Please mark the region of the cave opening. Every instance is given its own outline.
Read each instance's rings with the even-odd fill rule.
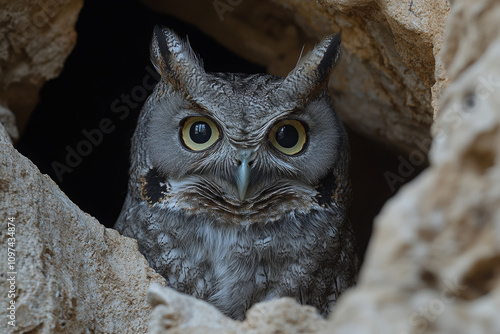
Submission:
[[[266,71],[265,67],[248,61],[233,53],[197,28],[174,17],[159,13],[134,0],[118,1],[102,1],[90,0],[85,2],[76,27],[78,38],[76,46],[68,58],[60,76],[46,83],[40,92],[40,100],[16,146],[19,151],[33,161],[43,173],[48,174],[80,209],[94,216],[107,228],[113,225],[121,209],[127,190],[130,142],[140,110],[154,84],[154,70],[149,60],[149,45],[154,25],[160,24],[171,28],[182,36],[188,36],[192,47],[202,57],[207,72],[229,72],[262,73]],[[351,147],[351,175],[354,193],[351,214],[351,221],[358,239],[360,255],[364,254],[371,234],[373,221],[385,202],[397,192],[400,187],[418,175],[427,164],[416,165],[409,162],[411,157],[395,148],[366,137],[348,128]]]

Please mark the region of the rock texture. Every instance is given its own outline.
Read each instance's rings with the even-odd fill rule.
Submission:
[[[448,0],[427,1],[421,0],[404,1],[384,0],[324,0],[320,1],[286,0],[220,0],[201,2],[190,0],[175,2],[163,0],[142,0],[156,10],[172,14],[199,27],[230,49],[242,56],[268,67],[270,73],[284,75],[293,68],[304,45],[310,47],[326,35],[335,33],[342,29],[344,49],[343,58],[330,83],[337,109],[346,123],[353,129],[373,139],[410,151],[417,148],[427,150],[430,143],[429,129],[438,106],[437,101],[447,82],[441,61],[435,61],[441,48],[444,25],[449,9]]]
[[[222,0],[206,1],[188,0],[184,1],[142,0],[154,9],[172,14],[194,24],[243,57],[268,67],[270,73],[284,75],[294,67],[304,45],[309,48],[327,34],[335,33],[342,29],[345,50],[343,60],[330,83],[336,102],[336,106],[344,121],[354,130],[373,139],[410,151],[416,148],[427,150],[430,142],[429,129],[437,109],[438,98],[448,81],[436,56],[441,48],[443,27],[449,10],[448,0],[425,1],[421,0],[404,1],[386,0],[308,0]],[[45,81],[58,75],[65,59],[75,44],[74,25],[83,0],[45,0],[36,2],[0,0],[0,103],[15,113],[21,131],[38,99],[38,91]]]
[[[431,85],[444,85],[446,80],[442,72],[445,67],[451,83],[441,98],[433,129],[434,139],[430,155],[430,167],[389,201],[377,219],[374,233],[360,277],[358,286],[343,294],[329,320],[321,319],[312,308],[298,305],[290,299],[281,299],[255,305],[247,314],[247,319],[240,323],[230,320],[206,303],[154,285],[149,290],[148,300],[155,308],[152,314],[145,301],[145,290],[154,282],[164,286],[164,281],[149,268],[137,249],[135,242],[99,225],[97,221],[79,210],[50,179],[40,174],[28,160],[17,154],[0,128],[0,216],[4,222],[0,235],[1,245],[8,245],[8,218],[15,218],[15,268],[8,268],[9,261],[0,262],[0,289],[8,292],[13,282],[8,271],[16,270],[15,299],[17,328],[6,327],[8,333],[68,333],[81,332],[108,333],[147,332],[147,320],[151,317],[150,333],[330,333],[341,334],[500,333],[500,131],[500,2],[493,0],[453,0],[442,53],[431,67],[434,77],[425,71],[439,48],[439,34],[425,34],[443,23],[437,19],[438,8],[447,13],[447,4],[437,0],[427,9],[427,2],[411,1],[411,20],[402,4],[386,1],[326,1],[316,4],[304,3],[303,25],[309,19],[322,27],[328,26],[332,12],[347,30],[362,29],[355,22],[366,15],[372,15],[372,26],[381,28],[373,50],[382,64],[392,64],[394,73],[384,74],[387,68],[380,65],[380,77],[374,84],[400,92],[403,106],[417,96],[425,98],[417,103],[431,105]],[[432,112],[425,116],[417,111],[426,108],[412,106],[417,118],[397,109],[397,113],[383,114],[394,118],[393,124],[404,124],[386,140],[398,142],[397,133],[417,134],[421,124],[430,125]],[[343,32],[348,55],[362,54],[351,50],[355,39],[348,30]],[[405,85],[389,81],[390,75],[404,77],[416,92],[410,92]],[[372,68],[371,59],[359,60],[353,56],[352,63]],[[238,8],[247,2],[230,1],[234,8],[226,15],[236,15]],[[1,306],[0,317],[6,320],[10,310]],[[9,305],[8,295],[2,294],[0,304]],[[373,40],[368,39],[358,47],[370,46]],[[405,27],[416,34],[405,34],[401,27]],[[414,122],[414,133],[407,128]],[[372,91],[376,100],[380,91]]]
[[[19,138],[19,134],[18,129],[16,123],[16,119],[14,115],[10,110],[5,108],[1,105],[0,106],[0,122],[4,125],[3,129],[5,132],[6,136],[11,142],[11,143]]]
[[[120,236],[116,231],[104,228],[98,221],[83,212],[67,198],[49,177],[42,175],[32,163],[16,151],[2,133],[4,128],[0,125],[0,206],[0,217],[1,221],[0,242],[4,256],[0,264],[0,305],[1,333],[146,333],[151,310],[146,301],[146,291],[152,282],[165,285],[164,279],[153,271],[139,252],[135,240]],[[7,308],[12,300],[15,306],[15,327],[8,325],[10,312]],[[15,249],[14,256],[8,260],[8,247]],[[15,225],[8,226],[9,218]],[[15,297],[6,293],[12,290]]]
[[[57,76],[62,69],[64,61],[76,43],[76,34],[74,26],[80,10],[83,4],[83,0],[46,0],[40,1],[20,0],[0,0],[0,104],[13,111],[16,115],[20,129],[23,129],[29,115],[37,103],[39,90],[46,81]]]
[[[299,323],[291,321],[302,312],[291,306],[287,332],[351,334],[484,333],[500,333],[500,206],[500,57],[500,3],[493,0],[454,0],[442,58],[452,82],[441,100],[439,116],[434,126],[434,140],[430,155],[430,167],[414,181],[403,188],[394,199],[389,201],[377,219],[375,230],[360,277],[359,284],[340,299],[330,319],[326,322],[310,318],[300,322],[303,330],[298,328]],[[268,327],[267,316],[283,319],[279,313],[282,308],[279,300],[270,302],[258,328],[258,333],[274,333],[275,328]],[[226,318],[227,333],[235,333],[235,327],[242,333],[248,333]],[[180,321],[187,333],[198,328],[187,321]],[[178,326],[157,333],[174,333]],[[164,304],[169,304],[173,297],[164,297]],[[205,322],[208,328],[212,328],[212,322]],[[194,319],[199,314],[191,309]],[[217,326],[221,326],[221,319],[217,318]]]
[[[500,307],[500,57],[500,3],[493,0],[454,0],[442,57],[452,83],[443,96],[439,118],[434,126],[434,141],[430,154],[431,167],[405,188],[387,204],[376,222],[376,227],[361,276],[359,286],[340,303],[330,324],[337,334],[352,333],[353,327],[368,333],[500,333],[500,321],[498,314]]]
[[[270,333],[285,333],[289,334],[310,333],[316,333],[326,325],[326,320],[321,317],[313,307],[299,305],[292,298],[287,298],[256,304],[247,312],[247,317],[243,322],[235,321],[221,314],[219,310],[207,303],[189,296],[181,294],[172,289],[153,285],[150,289],[148,299],[151,305],[155,307],[152,316],[150,334],[161,334],[165,333],[178,334],[206,333],[210,334],[227,333],[243,333],[247,334]]]

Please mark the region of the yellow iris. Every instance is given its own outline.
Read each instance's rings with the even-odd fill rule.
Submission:
[[[300,121],[292,119],[280,121],[274,125],[269,134],[269,139],[273,146],[283,153],[290,155],[295,155],[301,152],[304,148],[306,144],[307,140],[307,135],[306,130],[304,126]]]
[[[201,151],[206,149],[210,147],[219,139],[220,135],[218,128],[214,122],[207,117],[198,116],[194,116],[186,119],[182,126],[181,133],[181,138],[185,146],[189,149],[195,151]]]

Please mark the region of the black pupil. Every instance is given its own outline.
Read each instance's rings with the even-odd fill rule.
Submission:
[[[190,136],[192,141],[198,144],[202,144],[208,142],[211,137],[212,133],[210,126],[205,122],[201,121],[200,121],[193,124],[190,129]]]
[[[297,143],[299,139],[299,134],[297,130],[294,126],[290,125],[286,125],[280,126],[276,132],[276,140],[278,144],[285,148],[289,148],[294,147]]]

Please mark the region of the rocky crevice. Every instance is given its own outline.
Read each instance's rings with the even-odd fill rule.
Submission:
[[[326,34],[343,29],[345,58],[331,84],[340,112],[346,122],[369,137],[414,152],[430,146],[431,138],[426,131],[432,125],[432,146],[429,152],[430,166],[386,204],[375,222],[375,229],[357,286],[342,296],[329,319],[321,319],[311,307],[301,306],[287,298],[254,305],[244,322],[232,321],[206,303],[162,287],[164,280],[150,269],[133,241],[105,228],[71,202],[54,183],[14,149],[8,135],[13,136],[12,117],[0,118],[7,128],[0,126],[0,209],[2,219],[12,218],[15,225],[16,269],[22,279],[16,280],[16,327],[7,327],[7,333],[59,333],[91,331],[98,333],[275,333],[443,333],[500,332],[498,317],[500,280],[500,158],[500,83],[500,22],[500,5],[494,0],[454,0],[445,26],[449,3],[414,1],[402,3],[390,0],[305,2],[301,1],[243,1],[224,14],[223,25],[210,1],[191,12],[182,14],[189,1],[167,7],[163,2],[148,0],[148,4],[159,10],[170,11],[193,21],[224,43],[278,73],[297,60],[293,55],[304,44],[310,45]],[[56,74],[71,45],[64,44],[47,71],[40,66],[51,61],[15,55],[3,38],[0,43],[0,66],[2,70],[0,98],[5,106],[17,84],[26,80],[36,83],[37,90],[43,81]],[[0,285],[7,292],[13,284],[6,275],[8,262],[1,262]],[[33,7],[25,9],[0,4],[5,9],[31,18]],[[8,229],[3,228],[0,233],[3,246],[9,242]],[[74,22],[75,12],[68,10],[62,22]],[[29,56],[37,53],[30,41],[24,49]],[[35,44],[42,51],[47,40],[41,37]],[[9,102],[7,106],[17,114],[23,109]],[[10,311],[2,306],[0,313],[6,320]],[[15,20],[9,17],[7,25],[11,32]],[[10,302],[4,294],[0,300],[3,306]],[[6,22],[8,15],[2,14],[0,21]]]

